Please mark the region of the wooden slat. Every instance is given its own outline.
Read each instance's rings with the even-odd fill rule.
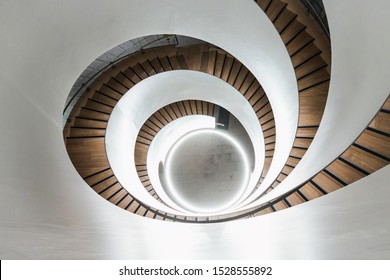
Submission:
[[[291,62],[292,61],[294,67],[296,67],[300,65],[309,59],[321,53],[321,52],[314,42],[311,42],[303,48],[298,52],[294,54],[291,58]]]
[[[270,111],[264,115],[262,115],[259,119],[260,123],[263,124],[273,119],[274,118],[273,113],[274,112]]]
[[[118,81],[124,86],[128,89],[132,88],[134,85],[134,83],[128,78],[127,77],[123,72],[119,72],[115,77],[116,80]]]
[[[90,110],[89,110],[86,108],[81,108],[79,115],[80,117],[92,119],[104,121],[108,121],[110,115],[105,113],[98,112]]]
[[[116,192],[121,190],[122,189],[123,189],[121,185],[118,183],[113,186],[109,188],[101,193],[99,194],[103,197],[107,199],[109,198],[116,193]],[[95,188],[94,188],[95,190],[97,189]]]
[[[261,124],[263,131],[267,130],[268,132],[268,129],[273,129],[271,128],[275,127],[275,122],[273,118],[272,120],[266,123]]]
[[[111,114],[113,107],[111,106],[100,103],[94,100],[88,100],[85,106],[83,107],[99,111],[105,113]]]
[[[117,100],[119,100],[123,95],[123,94],[115,90],[114,90],[108,86],[104,84],[97,90],[105,95],[111,97]]]
[[[287,4],[281,1],[272,1],[268,8],[266,13],[269,19],[273,22],[275,19],[281,12],[286,6]]]
[[[326,104],[327,96],[327,91],[322,91],[318,90],[315,95],[311,93],[315,91],[314,87],[311,91],[305,91],[300,93],[299,104],[300,104],[299,111],[299,121],[298,126],[317,126],[320,124],[323,112]]]
[[[317,70],[326,66],[328,66],[327,65],[320,55],[318,54],[299,66],[300,67],[295,68],[295,71],[297,79],[299,79]]]
[[[304,149],[292,148],[290,155],[295,157],[302,158],[304,155],[306,151],[306,149]]]
[[[165,110],[160,110],[158,111],[153,115],[164,125],[164,126],[168,124],[169,122],[169,118],[166,118],[165,115],[164,116],[161,112]]]
[[[158,132],[160,131],[160,127],[159,127],[155,124],[151,122],[149,120],[145,123],[148,128],[152,129],[152,131]],[[146,129],[148,132],[152,132],[149,130],[148,131],[145,127],[145,131]]]
[[[137,143],[135,147],[135,149],[138,149],[138,145],[141,144],[141,145],[145,145],[149,146],[152,141],[148,140],[150,139],[144,138],[138,135],[137,139]]]
[[[247,92],[252,85],[255,81],[255,77],[250,73],[247,74],[249,75],[247,75],[239,89],[239,90],[248,100],[250,97],[251,96],[247,94]]]
[[[290,156],[287,160],[286,164],[293,166],[296,166],[299,162],[301,160],[291,157]]]
[[[168,57],[168,59],[173,70],[181,70],[181,67],[178,61],[177,56],[172,56]]]
[[[141,129],[142,130],[140,130],[138,135],[142,137],[151,141],[153,140],[154,136],[152,134],[148,133]]]
[[[145,61],[141,63],[142,68],[144,69],[148,76],[152,76],[156,74],[156,72],[153,68],[151,64],[150,64],[148,60],[145,60]]]
[[[242,66],[242,64],[236,59],[234,59],[234,63],[233,63],[229,78],[227,81],[229,84],[233,86],[235,81],[236,81],[238,75]]]
[[[313,42],[314,38],[307,33],[306,31],[301,31],[289,44],[288,42],[287,48],[288,52],[290,55],[291,56],[298,52],[300,50],[306,45],[311,42]]]
[[[85,119],[77,117],[75,120],[74,125],[74,126],[78,127],[93,128],[105,128],[107,127],[107,123],[108,122]]]
[[[355,143],[375,152],[387,158],[390,158],[390,138],[380,134],[367,130],[365,130],[358,138],[355,142]]]
[[[318,129],[318,126],[314,126],[312,127],[298,127],[297,132],[297,137],[307,137],[314,138],[316,133]]]
[[[164,127],[165,126],[164,119],[162,118],[157,118],[156,114],[153,114],[153,115],[149,117],[149,120],[159,127],[160,129]]]
[[[188,115],[186,110],[182,102],[177,102],[177,105],[182,115],[183,116],[184,116]]]
[[[293,168],[289,166],[285,165],[282,170],[282,172],[286,174],[290,174],[292,172]]]
[[[339,182],[324,172],[321,172],[317,174],[312,180],[316,183],[324,190],[328,193],[332,192],[343,187],[343,185]]]
[[[234,58],[229,55],[226,56],[226,57],[224,66],[222,70],[221,79],[227,82],[230,75],[230,71],[231,72],[234,60]]]
[[[172,120],[174,120],[178,118],[178,117],[171,106],[169,105],[165,107],[164,107],[167,113],[168,113]]]
[[[390,132],[390,114],[385,113],[383,112],[379,112],[372,121],[369,126],[370,127],[375,129],[389,134]]]
[[[187,113],[187,114],[191,115],[193,114],[191,108],[190,101],[188,100],[184,100],[183,102],[185,110]]]
[[[281,13],[278,18],[274,21],[274,25],[278,32],[281,33],[294,18],[297,16],[286,8],[281,12]]]
[[[132,69],[136,75],[138,77],[142,80],[147,78],[150,76],[147,73],[142,67],[142,66],[138,63],[132,67]]]
[[[127,191],[121,187],[121,190],[111,198],[108,200],[114,204],[117,204],[127,193]]]
[[[263,133],[264,137],[267,137],[271,135],[275,135],[275,128],[273,128],[268,130],[264,132]]]
[[[134,152],[135,164],[139,165],[140,164],[146,164],[146,157],[148,150],[149,146],[140,144],[137,144]]]
[[[343,162],[339,160],[335,160],[325,169],[327,170],[344,182],[348,184],[350,184],[364,177],[365,175]]]
[[[206,73],[207,73],[208,69],[209,57],[209,53],[207,52],[203,52],[202,55],[201,60],[200,71]]]
[[[119,185],[117,179],[115,177],[112,177],[108,178],[97,185],[93,186],[93,190],[98,193],[102,193],[108,189],[116,185]]]
[[[238,90],[242,85],[245,79],[248,74],[249,71],[248,70],[246,67],[242,66],[233,86]]]
[[[133,201],[133,198],[129,195],[121,201],[118,205],[119,207],[124,208],[128,205],[129,205],[130,202]]]
[[[123,95],[124,94],[128,91],[128,88],[127,88],[123,85],[113,78],[112,78],[108,80],[106,84],[107,85],[111,88],[120,93]]]
[[[202,101],[198,100],[196,100],[197,114],[202,114],[203,113],[202,110]]]
[[[294,146],[297,147],[302,147],[307,149],[310,145],[312,141],[312,139],[308,139],[296,138],[294,142]]]
[[[168,57],[164,56],[166,57],[161,57],[160,60],[160,62],[162,66],[165,71],[169,71],[173,70],[168,59]]]
[[[171,107],[175,113],[178,117],[182,117],[183,116],[182,113],[181,113],[179,108],[176,103],[172,103],[171,106]]]
[[[288,206],[284,201],[280,201],[280,202],[273,204],[273,207],[278,211],[288,208]]]
[[[284,30],[280,35],[284,43],[287,44],[292,40],[294,39],[294,37],[298,35],[305,27],[303,24],[296,20],[293,20]]]
[[[323,193],[316,188],[312,183],[309,182],[307,183],[299,189],[302,194],[308,199],[311,200],[319,197],[323,195]]]
[[[341,157],[350,162],[369,173],[376,172],[374,171],[378,170],[388,164],[387,163],[386,161],[371,154],[365,151],[354,146],[350,146],[341,156]]]
[[[382,108],[383,109],[389,111],[390,111],[390,97],[388,97],[386,101],[385,102],[385,103]]]
[[[262,116],[263,116],[272,110],[271,105],[270,103],[267,103],[263,108],[256,112],[257,117],[260,118]],[[265,121],[264,119],[263,122]]]
[[[301,91],[312,86],[328,80],[330,79],[330,76],[326,68],[322,68],[298,80],[298,87],[299,91]]]
[[[156,72],[156,73],[160,73],[164,72],[163,66],[161,64],[158,58],[153,58],[155,59],[150,60],[150,63],[153,68]]]
[[[72,128],[70,131],[70,137],[97,137],[99,136],[104,137],[105,135],[105,129],[84,128],[82,128],[72,127]]]
[[[193,114],[198,114],[196,105],[196,101],[194,100],[190,100],[191,109]]]
[[[253,108],[259,101],[260,103],[260,99],[264,97],[265,95],[265,93],[262,87],[260,86],[248,101]],[[257,81],[256,85],[258,83]]]
[[[106,157],[104,139],[102,138],[88,138],[86,139],[68,139],[66,145],[67,150],[70,157],[74,165],[82,177],[86,177],[109,167],[109,165]]]
[[[209,103],[208,109],[208,113],[206,113],[210,116],[214,116],[214,104],[213,103]]]
[[[256,1],[260,8],[264,10],[268,7],[272,0],[258,0]]]
[[[290,196],[286,197],[286,200],[293,206],[295,206],[301,204],[305,202],[305,200],[295,192],[296,193],[291,194]]]
[[[111,168],[109,168],[104,171],[100,172],[95,175],[88,177],[84,179],[90,186],[97,184],[97,183],[106,179],[109,177],[113,176],[113,172],[112,172]]]
[[[226,55],[227,54],[218,52],[217,54],[215,66],[215,70],[214,75],[219,78],[221,78],[222,72],[223,70],[226,57]]]
[[[266,95],[265,95],[260,98],[262,99],[260,99],[253,105],[252,106],[254,111],[257,112],[269,104],[269,103],[268,99]]]
[[[215,65],[217,56],[217,52],[214,50],[212,51],[210,51],[209,56],[208,66],[207,73],[211,75],[214,75],[215,69]]]

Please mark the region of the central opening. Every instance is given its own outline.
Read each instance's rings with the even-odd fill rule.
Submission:
[[[214,129],[201,129],[189,133],[185,135],[176,142],[169,151],[165,161],[161,181],[166,192],[172,200],[186,210],[197,213],[216,213],[224,210],[234,205],[241,197],[245,191],[248,184],[250,172],[247,156],[238,141],[237,141],[225,131]]]

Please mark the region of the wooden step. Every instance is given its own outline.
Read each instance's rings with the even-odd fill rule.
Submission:
[[[289,43],[305,29],[305,27],[303,24],[296,20],[294,20],[290,22],[290,23],[283,31],[280,35],[285,45]],[[290,55],[292,54],[289,51]]]
[[[390,137],[377,133],[367,130],[365,130],[358,138],[355,142],[357,144],[362,146],[383,156],[389,160],[390,160]]]
[[[385,133],[390,134],[390,114],[380,111],[371,122],[369,126],[369,127]]]
[[[307,33],[306,31],[302,31],[295,37],[286,45],[287,47],[288,53],[292,56],[296,53],[298,52],[308,44],[314,41],[314,38]]]
[[[324,172],[321,172],[317,174],[312,180],[314,182],[324,190],[328,193],[332,192],[343,187],[344,185]]]
[[[323,196],[321,195],[325,195],[317,188],[311,183],[309,182],[305,184],[298,190],[309,200],[311,200]]]
[[[91,98],[91,99],[99,102],[105,104],[109,105],[113,107],[115,107],[115,106],[119,100],[120,99],[116,99],[110,96],[108,96],[104,94],[97,91],[95,91],[95,92]],[[119,95],[118,97],[120,97]]]
[[[353,146],[351,146],[340,156],[344,159],[355,164],[355,165],[369,173],[375,172],[375,171],[380,169],[388,164],[388,162],[381,158],[375,156],[368,152],[358,148],[359,147]]]
[[[87,119],[79,117],[76,117],[75,120],[74,125],[75,127],[92,128],[100,128],[104,129],[107,127],[107,123],[106,121],[102,121]]]
[[[109,114],[111,114],[112,111],[114,107],[110,105],[104,104],[99,101],[94,100],[90,99],[86,102],[86,103],[84,107],[85,108],[91,109],[97,111]]]
[[[286,8],[284,8],[281,13],[275,21],[273,22],[276,29],[277,29],[278,33],[282,33],[282,32],[296,17],[296,15],[292,12]]]
[[[298,80],[318,70],[327,66],[327,65],[320,55],[318,54],[296,68],[295,69],[296,76]]]
[[[95,174],[93,174],[83,179],[91,186],[98,184],[98,183],[103,181],[110,177],[114,176],[114,175],[111,168],[106,168],[108,169],[104,169]]]
[[[350,184],[364,177],[365,175],[352,167],[346,163],[339,160],[335,160],[325,169],[327,170],[341,180],[347,184]]]
[[[267,9],[266,13],[269,19],[270,19],[273,23],[278,16],[279,16],[282,11],[282,10],[286,8],[287,4],[281,1],[272,1]]]
[[[75,138],[80,137],[78,138],[95,137],[104,137],[105,135],[106,130],[104,129],[89,128],[77,127],[72,127],[70,131],[70,138]]]

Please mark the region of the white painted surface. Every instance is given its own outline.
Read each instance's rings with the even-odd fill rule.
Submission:
[[[390,1],[385,0],[369,1],[346,1],[324,0],[325,7],[327,12],[330,28],[332,48],[332,63],[331,80],[328,98],[321,124],[311,145],[303,158],[292,172],[276,189],[247,207],[258,205],[275,198],[287,192],[317,173],[330,163],[348,148],[366,127],[384,103],[390,92],[390,34],[388,29],[390,25],[390,18],[388,14],[390,7]]]
[[[239,58],[258,76],[270,97],[273,107],[283,112],[276,124],[282,128],[283,119],[292,132],[295,120],[295,106],[290,111],[290,90],[294,91],[290,68],[283,59],[287,54],[276,59],[272,69],[280,73],[274,77],[276,95],[271,94],[273,83],[264,83],[272,73],[266,66],[273,58],[267,56],[267,52],[259,54],[259,49],[273,47],[271,42],[278,36],[273,32],[264,30],[262,20],[253,20],[251,16],[264,19],[253,1],[216,0],[212,1],[126,1],[122,0],[102,1],[43,1],[0,1],[0,33],[2,40],[0,47],[0,83],[1,87],[0,118],[0,259],[18,258],[131,259],[168,258],[173,259],[258,258],[390,258],[389,223],[389,166],[346,188],[309,203],[259,218],[214,225],[191,225],[168,223],[145,219],[125,212],[99,197],[86,185],[71,165],[63,145],[61,128],[62,110],[67,94],[78,76],[92,60],[108,49],[126,40],[149,33],[182,33],[205,39],[226,49]],[[381,32],[382,37],[376,37],[376,28],[389,27],[389,18],[385,14],[388,1],[377,1],[367,9],[364,1],[326,1],[332,34],[335,38],[333,52],[349,44],[347,39],[341,45],[336,42],[361,28],[366,32],[360,36],[359,57],[366,57],[367,62],[373,59],[379,68],[371,63],[362,65],[362,72],[368,66],[378,74],[379,81],[364,76],[363,81],[371,82],[367,92],[381,91],[389,76],[382,68],[388,56],[383,56],[381,50],[387,46],[387,32]],[[336,123],[327,125],[328,132],[339,122],[353,126],[364,126],[369,115],[373,116],[378,107],[377,100],[361,109],[362,119],[356,114],[345,114],[346,120],[336,119]],[[342,52],[335,57],[332,71],[343,76],[345,68]],[[339,131],[334,136],[344,144],[353,138],[348,128],[344,127],[348,134]],[[373,96],[358,93],[358,103],[371,100]],[[347,4],[355,15],[353,22],[345,9]],[[344,100],[343,92],[329,104]],[[337,106],[331,105],[326,114],[332,115]],[[198,32],[184,32],[196,27]],[[226,41],[236,42],[228,48]],[[343,145],[334,142],[337,150]],[[286,81],[285,86],[276,84],[281,81]],[[267,36],[262,36],[258,30],[263,30]],[[360,48],[364,41],[366,48]],[[336,57],[342,60],[336,64]]]
[[[178,223],[170,223],[148,219],[127,213],[116,207],[108,207],[108,203],[100,199],[92,202],[103,211],[92,220],[83,219],[78,221],[66,222],[59,211],[51,211],[52,223],[45,220],[20,218],[16,220],[6,220],[2,216],[0,232],[0,259],[7,259],[225,259],[390,259],[390,221],[388,217],[390,213],[388,198],[390,194],[389,182],[390,167],[387,167],[345,188],[316,200],[282,211],[256,218],[225,223],[202,225],[193,225]]]
[[[263,134],[258,120],[251,106],[241,94],[227,83],[218,78],[201,72],[181,70],[166,72],[152,76],[140,82],[129,90],[119,101],[111,114],[107,127],[105,139],[107,157],[114,173],[123,186],[135,197],[152,207],[169,213],[182,214],[152,198],[140,182],[135,168],[134,149],[138,132],[144,123],[154,112],[171,103],[186,99],[195,99],[202,100],[216,104],[226,109],[239,119],[242,125],[246,129],[251,140],[254,145],[255,158],[254,169],[251,175],[248,188],[254,188],[262,171],[265,150]]]

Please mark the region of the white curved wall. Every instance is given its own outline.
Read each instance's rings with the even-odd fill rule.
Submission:
[[[347,149],[367,126],[386,100],[390,92],[390,37],[388,29],[390,22],[387,15],[390,8],[390,1],[382,0],[375,1],[375,5],[372,1],[346,1],[324,0],[330,26],[332,49],[332,67],[329,93],[323,117],[319,128],[311,145],[301,161],[286,179],[273,191],[247,207],[258,205],[275,198],[299,185],[324,168]]]
[[[121,1],[61,1],[42,0],[33,2],[0,1],[0,35],[2,39],[0,46],[0,83],[1,87],[0,118],[0,258],[194,258],[390,258],[389,227],[389,166],[350,186],[309,203],[263,217],[214,225],[195,225],[175,224],[146,219],[129,214],[97,196],[79,176],[70,163],[63,144],[61,126],[62,110],[66,96],[76,78],[91,61],[106,50],[126,40],[143,34],[133,34],[132,20],[150,14],[149,24],[154,25],[168,18],[169,25],[178,29],[204,23],[204,33],[225,27],[226,11],[234,11],[233,23],[240,21],[249,26],[243,30],[223,28],[220,39],[237,34],[237,46],[227,50],[240,58],[239,49],[243,46],[250,48],[253,38],[263,44],[259,34],[248,36],[252,29],[261,28],[260,22],[251,22],[249,15],[259,15],[252,1]],[[383,26],[389,26],[389,17],[380,17],[386,10],[387,1],[376,1],[381,9],[366,8],[364,1],[348,1],[340,5],[341,13],[349,2],[354,19],[361,14],[360,20],[373,29],[377,28],[373,15],[380,18]],[[343,34],[334,35],[337,29],[346,31],[349,17],[339,17],[335,0],[327,0],[328,15],[336,45]],[[212,13],[212,18],[183,16],[193,19],[184,24],[180,21],[173,4],[186,5],[187,13],[207,16]],[[263,74],[256,66],[261,64],[266,57],[258,57],[251,51],[249,68],[258,75]],[[362,52],[362,56],[374,58],[381,67],[381,52]],[[386,33],[376,39],[375,32],[364,36],[386,42]],[[345,144],[351,140],[346,138],[340,130],[335,136]],[[165,6],[156,14],[149,13],[156,8],[156,2]],[[368,104],[363,111],[377,109],[378,99],[373,106]],[[188,235],[192,243],[177,237]],[[336,62],[331,70],[340,73]],[[367,112],[363,119],[373,116],[374,112]],[[354,34],[354,24],[347,27]],[[288,84],[287,88],[294,91],[294,85]],[[364,98],[359,94],[358,105]],[[344,98],[340,95],[331,103]],[[380,79],[382,87],[387,78]],[[294,111],[287,115],[294,119]],[[328,130],[333,127],[329,121]],[[207,36],[197,36],[208,40]],[[211,26],[206,20],[213,21]],[[370,89],[377,88],[375,83]],[[350,123],[347,115],[346,124]]]
[[[248,186],[249,191],[254,188],[262,172],[265,150],[263,133],[255,113],[245,98],[234,88],[220,79],[202,72],[182,70],[161,73],[143,80],[129,90],[119,101],[112,112],[107,127],[105,141],[107,155],[111,168],[121,184],[135,197],[149,206],[173,214],[182,214],[155,200],[145,189],[140,181],[135,167],[134,150],[138,133],[145,121],[155,112],[166,105],[185,99],[202,100],[216,104],[226,109],[239,119],[252,141],[256,158],[253,171]],[[193,212],[186,215],[195,215]]]

